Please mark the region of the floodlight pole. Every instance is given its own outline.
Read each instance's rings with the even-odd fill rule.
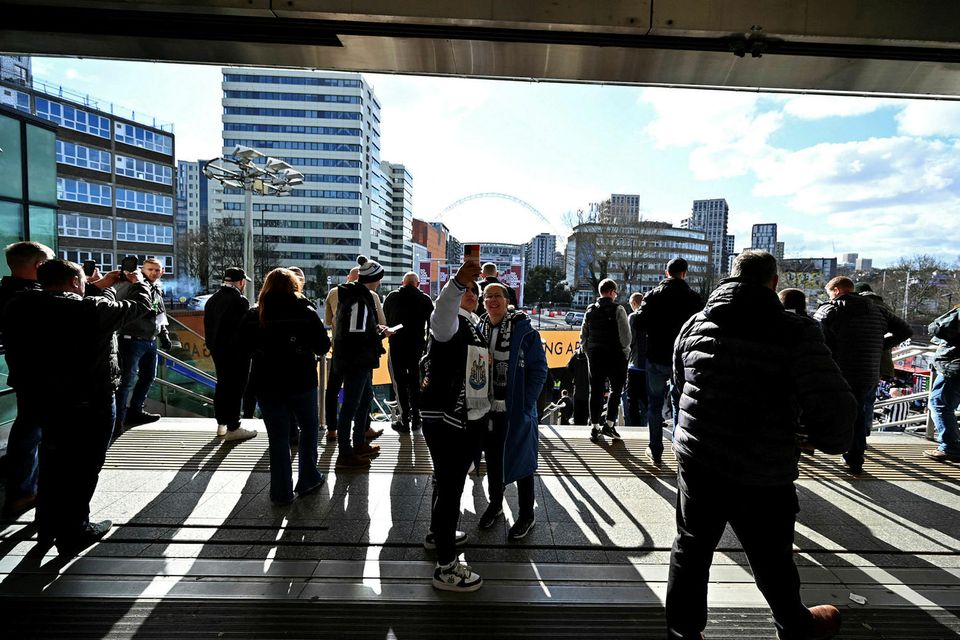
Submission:
[[[256,276],[254,268],[253,218],[252,217],[252,178],[245,178],[244,183],[245,211],[243,245],[244,265],[244,269],[251,281],[245,289],[247,297],[251,304],[256,303]]]

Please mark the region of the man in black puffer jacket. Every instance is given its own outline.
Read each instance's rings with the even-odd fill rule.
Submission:
[[[795,519],[799,506],[793,482],[798,476],[799,447],[797,434],[802,420],[807,446],[838,454],[849,446],[856,403],[815,322],[785,311],[774,292],[778,280],[776,258],[764,251],[747,251],[736,257],[731,274],[711,295],[704,310],[689,320],[680,331],[674,352],[673,377],[681,394],[674,446],[678,460],[677,534],[672,551],[666,603],[668,638],[698,638],[706,625],[708,576],[712,556],[728,521],[746,551],[758,586],[770,606],[781,638],[830,638],[839,628],[839,612],[829,605],[806,609],[801,602],[799,577],[792,556]]]
[[[424,351],[426,328],[434,308],[431,298],[421,291],[417,274],[408,271],[403,277],[401,286],[387,295],[382,305],[388,326],[402,325],[402,329],[389,339],[390,346],[388,363],[395,393],[400,409],[399,420],[391,424],[393,430],[404,433],[419,430],[421,425],[419,363]]]
[[[818,308],[814,316],[821,324],[828,347],[858,401],[858,412],[854,424],[854,435],[850,450],[843,455],[851,473],[855,475],[862,473],[866,441],[872,426],[876,389],[880,376],[882,352],[913,336],[910,327],[884,305],[877,304],[855,293],[855,285],[849,278],[838,276],[829,281],[825,288],[831,300]]]

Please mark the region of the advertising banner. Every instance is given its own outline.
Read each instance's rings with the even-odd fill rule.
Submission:
[[[420,284],[419,288],[429,296],[431,292],[430,284],[431,284],[431,260],[424,260],[419,262],[419,276]]]
[[[500,273],[498,277],[501,282],[515,291],[519,306],[523,305],[523,265],[513,265]]]

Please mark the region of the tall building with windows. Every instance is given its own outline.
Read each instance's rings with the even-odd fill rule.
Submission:
[[[206,232],[208,226],[210,191],[210,181],[203,175],[202,170],[205,161],[181,161],[177,162],[176,184],[177,188],[177,198],[176,233],[184,233],[188,231],[199,232]]]
[[[752,226],[751,241],[751,248],[766,251],[776,256],[777,232],[778,228],[776,223],[764,223],[762,224],[755,224]]]
[[[680,227],[704,232],[707,240],[711,243],[710,258],[709,262],[715,274],[719,275],[725,273],[727,265],[724,259],[729,215],[729,205],[723,197],[718,199],[693,200],[691,216],[681,222]]]
[[[372,88],[359,74],[277,69],[229,68],[223,69],[223,154],[228,155],[240,144],[285,161],[304,174],[304,184],[295,187],[290,197],[254,196],[254,231],[257,236],[262,219],[265,241],[275,245],[282,264],[300,266],[312,278],[319,263],[334,272],[344,272],[355,265],[358,253],[392,265],[384,284],[391,286],[399,284],[394,232],[405,227],[393,221],[394,192],[380,160],[380,107]],[[244,216],[244,195],[239,189],[224,189],[219,211],[212,209],[211,214],[241,224]]]
[[[149,256],[159,258],[169,274],[174,275],[175,235],[174,137],[171,125],[157,125],[133,114],[118,115],[118,109],[101,110],[94,98],[35,81],[31,87],[0,81],[3,103],[57,125],[55,146],[57,213],[57,250],[61,257],[77,262],[93,259],[105,270],[116,268],[124,255],[137,255],[141,261]]]
[[[412,243],[413,215],[413,177],[404,165],[382,161],[381,167],[390,184],[392,208],[390,237],[385,241],[386,252],[382,253],[382,265],[386,272],[385,278],[398,281],[402,278],[403,274],[410,270],[410,265],[413,259]]]
[[[556,244],[557,238],[553,234],[547,233],[540,233],[524,245],[524,264],[526,273],[537,267],[544,267],[553,268],[556,264]]]

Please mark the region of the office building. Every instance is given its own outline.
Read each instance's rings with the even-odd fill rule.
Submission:
[[[691,216],[680,223],[680,228],[701,231],[705,234],[705,239],[711,243],[709,263],[716,275],[725,274],[726,264],[724,260],[729,214],[729,206],[724,198],[717,199],[693,200]]]
[[[31,56],[0,55],[0,81],[7,82],[16,85],[27,87],[32,86],[33,78]]]
[[[542,267],[553,268],[556,264],[556,244],[557,238],[553,234],[547,233],[540,233],[523,246],[525,272],[528,272],[537,267]]]
[[[175,234],[174,137],[171,125],[159,124],[140,115],[128,114],[111,105],[110,111],[99,108],[96,99],[56,86],[47,85],[34,80],[32,88],[0,80],[2,103],[57,125],[55,149],[58,212],[56,230],[58,255],[79,263],[92,258],[105,271],[116,268],[123,256],[154,257],[162,261],[169,277],[175,277]]]
[[[177,233],[192,232],[206,232],[209,224],[209,210],[211,182],[203,175],[202,170],[206,160],[198,161],[177,161],[177,191],[178,209],[176,219]]]
[[[385,278],[398,282],[402,279],[403,274],[410,270],[410,265],[413,259],[412,246],[413,204],[413,177],[404,165],[381,161],[382,173],[387,177],[391,192],[391,233],[384,243],[387,250],[381,253],[381,263],[386,272]]]
[[[405,228],[403,221],[394,221],[394,190],[380,160],[380,107],[372,88],[359,74],[277,69],[223,68],[223,153],[228,156],[237,145],[252,147],[266,155],[282,159],[304,174],[304,181],[288,197],[254,196],[254,227],[265,226],[264,241],[274,246],[281,264],[301,266],[310,280],[319,264],[334,273],[343,273],[355,265],[358,253],[391,265],[383,284],[396,287],[403,270],[397,260],[397,246],[404,241],[393,237]],[[239,189],[223,189],[221,209],[210,212],[242,225],[245,195]],[[405,206],[400,205],[398,216],[406,216]],[[404,182],[403,189],[408,190],[412,183]]]
[[[868,271],[872,270],[872,259],[860,257],[858,257],[855,263],[856,269],[858,271]]]
[[[588,221],[603,224],[628,224],[639,220],[639,194],[612,194],[608,199],[590,204],[590,211],[588,215]]]
[[[762,250],[775,255],[776,251],[777,235],[778,224],[774,223],[765,223],[761,224],[755,224],[752,226],[751,241],[751,249]]]

